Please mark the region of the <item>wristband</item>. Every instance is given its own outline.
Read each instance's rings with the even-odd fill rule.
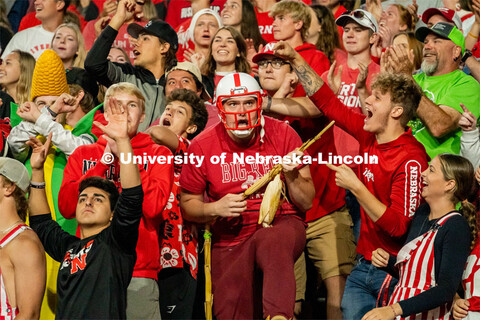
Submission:
[[[50,106],[46,106],[47,111],[50,113],[53,118],[56,118],[58,114],[56,113],[52,110],[51,110]]]
[[[46,183],[44,182],[39,183],[37,182],[30,182],[30,187],[37,189],[45,189]]]
[[[270,112],[271,107],[272,103],[272,97],[270,96],[267,97],[268,99],[267,105],[265,109],[266,112]]]
[[[465,52],[461,60],[464,64],[466,62],[468,58],[469,58],[473,55],[471,51],[467,49],[466,51],[465,49]]]
[[[469,31],[468,35],[473,38],[476,39],[480,38],[478,37],[480,36],[476,36],[470,32]]]

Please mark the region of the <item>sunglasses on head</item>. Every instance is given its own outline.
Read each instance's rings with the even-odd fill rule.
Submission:
[[[365,13],[365,12],[357,10],[353,10],[355,11],[346,11],[340,16],[351,16],[358,19],[362,19],[366,18],[369,22],[372,27],[376,30],[375,25],[375,24]]]

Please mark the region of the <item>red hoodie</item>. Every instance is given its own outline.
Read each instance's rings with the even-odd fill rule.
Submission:
[[[155,162],[144,165],[139,165],[143,191],[144,191],[143,216],[139,228],[139,236],[137,246],[137,260],[134,268],[133,277],[140,277],[157,279],[157,274],[160,268],[159,262],[160,258],[158,238],[160,225],[162,220],[162,212],[168,200],[173,180],[173,164],[159,164]],[[65,169],[62,184],[60,190],[58,203],[61,214],[68,219],[74,218],[77,204],[79,184],[85,178],[92,176],[99,176],[113,181],[120,190],[119,171],[120,167],[118,158],[110,165],[106,165],[100,162],[106,146],[105,138],[100,138],[95,144],[78,147],[69,158]],[[172,156],[170,150],[153,142],[148,134],[139,133],[131,140],[134,156]]]
[[[329,118],[336,121],[335,124],[357,139],[360,145],[360,155],[378,156],[378,164],[373,163],[359,164],[359,179],[375,197],[387,207],[382,216],[375,223],[361,207],[361,227],[359,241],[357,247],[357,253],[364,255],[366,260],[371,260],[372,251],[380,247],[384,249],[391,255],[396,255],[404,243],[408,229],[414,214],[421,201],[421,172],[428,167],[428,157],[424,147],[413,136],[410,129],[394,140],[387,143],[378,144],[374,133],[368,132],[363,129],[365,116],[355,112],[341,103],[328,86],[324,84],[314,95],[310,97],[317,107]]]

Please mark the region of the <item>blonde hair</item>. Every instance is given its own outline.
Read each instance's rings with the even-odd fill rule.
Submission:
[[[310,27],[311,21],[311,14],[307,5],[301,1],[293,0],[284,0],[275,4],[271,9],[269,16],[274,18],[275,16],[289,14],[294,22],[302,21],[303,25],[300,31],[301,35],[303,41],[306,42],[308,35],[308,31]]]
[[[146,0],[143,7],[143,19],[147,20],[158,19],[158,15],[155,6],[151,0]]]
[[[114,84],[109,87],[105,93],[104,102],[107,103],[109,99],[113,97],[115,94],[120,92],[135,96],[136,97],[140,100],[141,108],[142,108],[142,112],[145,112],[145,98],[141,91],[138,88],[138,87],[133,84],[126,82],[119,82],[121,83]]]
[[[17,54],[20,66],[20,75],[16,87],[16,97],[13,97],[16,103],[20,105],[25,102],[29,101],[32,84],[33,74],[35,67],[36,62],[34,57],[30,53],[23,51],[18,50],[14,50],[11,52]]]
[[[61,28],[65,27],[69,28],[74,31],[76,36],[77,42],[77,52],[74,57],[73,63],[72,65],[73,67],[84,68],[84,62],[86,58],[85,41],[80,29],[79,28],[76,24],[69,22],[71,23],[64,23],[58,26],[54,33],[54,35],[52,39],[52,49],[53,47],[53,42],[57,33]]]

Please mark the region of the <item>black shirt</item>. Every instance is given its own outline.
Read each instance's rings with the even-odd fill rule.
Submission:
[[[136,258],[135,248],[138,240],[138,229],[142,213],[143,193],[141,185],[133,188],[123,189],[115,209],[111,225],[96,235],[84,239],[80,239],[65,232],[61,228],[48,214],[30,217],[31,226],[37,233],[46,251],[52,258],[61,263],[58,275],[57,284],[58,303],[56,314],[56,319],[126,319],[126,291],[131,279]]]

